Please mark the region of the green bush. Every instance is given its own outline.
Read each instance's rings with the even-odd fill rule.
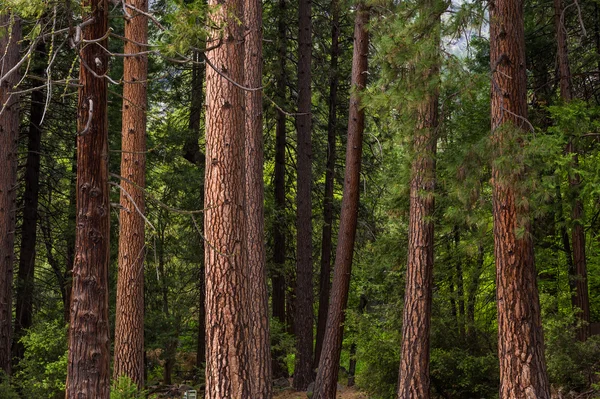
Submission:
[[[20,339],[25,349],[25,356],[19,363],[14,376],[14,382],[19,388],[24,397],[57,399],[64,398],[68,358],[67,347],[67,328],[59,321],[37,323]]]
[[[110,395],[110,399],[142,399],[146,398],[147,392],[144,390],[139,390],[136,384],[127,376],[120,376],[117,380],[113,381],[111,388]]]
[[[17,393],[15,389],[11,384],[9,379],[4,372],[0,370],[0,398],[5,399],[19,399],[19,395]]]

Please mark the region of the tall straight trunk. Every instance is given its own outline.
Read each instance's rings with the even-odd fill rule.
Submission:
[[[336,399],[336,394],[340,357],[342,345],[345,315],[347,304],[359,209],[360,176],[362,153],[362,145],[365,120],[364,110],[361,105],[361,95],[366,86],[367,78],[369,39],[369,35],[366,29],[369,21],[369,9],[362,2],[357,4],[354,34],[354,46],[352,64],[352,85],[353,89],[350,100],[345,174],[342,204],[330,305],[328,313],[323,349],[318,367],[318,371],[313,399]]]
[[[413,139],[413,156],[410,189],[410,206],[407,266],[403,318],[401,354],[397,398],[402,399],[418,397],[424,399],[429,398],[430,392],[429,362],[430,356],[430,329],[433,277],[434,249],[434,226],[433,217],[435,206],[434,194],[435,186],[435,161],[437,141],[439,95],[438,91],[439,73],[439,52],[435,50],[427,58],[416,60],[424,66],[425,70],[416,71],[415,78],[424,95],[417,107],[417,127]],[[440,39],[439,17],[432,8],[436,2],[430,0],[425,0],[421,5],[421,12],[429,13],[428,22],[434,25],[424,40],[428,41],[433,49],[437,49]]]
[[[147,50],[145,45],[148,39],[148,28],[147,17],[134,9],[129,10],[131,17],[125,19],[125,44],[124,53],[129,55],[124,58],[124,75],[122,125],[121,175],[127,179],[121,182],[120,202],[121,206],[120,217],[117,294],[116,310],[113,379],[123,376],[129,377],[140,389],[144,387],[144,283],[145,223],[143,215],[145,211],[144,193],[142,189],[145,185],[146,147],[146,128],[148,57],[141,53]],[[126,0],[126,4],[145,13],[148,8],[148,0]]]
[[[106,33],[108,29],[108,2],[104,0],[83,0],[82,5],[87,12],[83,21],[93,19],[91,23],[83,28],[82,39],[90,42],[80,48],[80,59],[77,149],[77,204],[75,253],[69,338],[69,349],[66,388],[66,398],[108,398],[110,385],[110,350],[108,316],[108,281],[110,220],[108,174],[107,84],[103,76],[107,73],[108,63]]]
[[[264,158],[262,105],[262,92],[257,90],[245,92],[245,178],[246,234],[247,238],[246,253],[249,280],[248,291],[249,299],[247,303],[250,323],[250,332],[248,337],[251,389],[251,397],[258,399],[270,399],[272,395],[272,385],[270,339],[264,225],[264,189],[263,168]],[[263,59],[262,4],[261,0],[244,0],[245,39],[244,72],[244,86],[257,89],[262,86]]]
[[[314,366],[318,367],[325,332],[331,284],[331,266],[332,244],[334,175],[336,156],[337,102],[337,95],[339,79],[338,65],[339,51],[339,36],[340,30],[339,17],[340,9],[338,0],[332,0],[331,5],[332,18],[331,37],[331,49],[329,98],[327,161],[326,168],[322,236],[322,240],[319,285],[320,283],[317,331],[315,349],[315,359]]]
[[[0,369],[4,371],[9,376],[11,371],[12,313],[12,289],[14,258],[14,243],[16,223],[16,188],[18,155],[17,150],[17,143],[19,131],[19,97],[11,93],[20,79],[18,71],[9,72],[16,66],[19,60],[19,42],[21,38],[21,28],[20,19],[13,14],[11,16],[5,9],[0,16],[0,51],[2,55],[0,62],[0,77],[2,81],[0,85],[0,165],[4,165],[0,169]]]
[[[296,339],[296,357],[293,386],[297,390],[305,390],[313,379],[313,281],[312,248],[312,154],[311,131],[311,69],[312,47],[311,10],[311,0],[299,0],[298,65],[298,114],[296,118],[297,140],[297,227],[297,251],[295,301],[295,315],[294,319]]]
[[[286,281],[285,277],[286,245],[286,238],[285,231],[286,227],[285,214],[286,204],[285,181],[286,122],[286,115],[280,110],[276,110],[276,134],[274,180],[275,214],[273,229],[274,244],[273,251],[273,261],[274,265],[271,277],[272,291],[272,312],[273,318],[277,319],[282,326],[286,326]],[[286,10],[286,0],[279,0],[278,7],[278,33],[279,47],[278,51],[279,71],[276,78],[277,101],[281,105],[285,104],[286,96],[286,76],[285,72],[286,66],[287,49],[285,16]],[[287,366],[280,360],[284,354],[279,351],[274,351],[272,355],[272,370],[273,378],[288,377]]]
[[[34,277],[36,253],[39,190],[41,141],[42,133],[41,125],[45,104],[43,90],[38,89],[31,92],[30,119],[28,134],[28,149],[25,170],[25,188],[23,206],[23,217],[19,264],[16,287],[16,310],[14,340],[13,344],[15,361],[22,358],[24,354],[24,345],[18,341],[32,325],[33,307]],[[36,64],[32,71],[35,76],[43,76],[44,68],[41,62],[45,55],[45,44],[41,41],[36,47]]]
[[[544,354],[544,349],[531,228],[528,205],[519,199],[526,195],[522,186],[524,166],[514,162],[507,168],[494,161],[492,169],[493,205],[498,317],[498,350],[500,362],[500,399],[541,398],[550,398]],[[527,129],[527,89],[523,5],[523,0],[495,0],[490,6],[490,63],[492,67],[491,109],[492,127],[492,139],[497,157],[513,156],[515,140],[522,145],[523,129]]]
[[[194,51],[193,55],[192,76],[192,80],[189,126],[189,133],[184,144],[183,151],[183,155],[185,159],[199,167],[204,167],[205,161],[205,155],[201,152],[199,144],[201,115],[203,103],[203,85],[205,70],[205,63],[200,63],[202,56],[199,51]]]
[[[573,273],[570,274],[570,278],[573,282],[572,302],[574,309],[579,310],[578,317],[582,324],[577,331],[577,337],[580,341],[584,341],[590,336],[590,313],[587,274],[587,267],[585,251],[585,233],[583,224],[584,212],[583,202],[579,197],[581,181],[581,176],[576,172],[570,172],[569,177],[569,184],[572,207],[571,215],[573,224],[571,233],[573,249]],[[568,56],[567,33],[564,25],[562,0],[554,0],[555,22],[558,62],[560,78],[560,87],[561,99],[566,103],[570,102],[573,98],[571,74]],[[570,137],[565,153],[572,156],[572,168],[576,170],[579,165],[578,154],[573,137]]]
[[[206,152],[207,162],[205,176],[205,258],[207,343],[206,358],[206,399],[251,397],[251,389],[247,335],[248,315],[246,311],[248,276],[245,261],[246,234],[245,229],[244,182],[244,92],[219,74],[223,74],[234,82],[243,82],[244,44],[243,27],[237,22],[243,19],[242,0],[210,0],[208,6],[214,10],[210,15],[210,26],[220,27],[210,30],[207,47],[218,45],[207,53],[207,59],[214,67],[207,67],[206,78]]]

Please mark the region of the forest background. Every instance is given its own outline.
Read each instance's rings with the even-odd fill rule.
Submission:
[[[353,105],[364,112],[361,167],[355,193],[360,193],[354,243],[349,249],[352,274],[346,298],[331,296],[347,303],[340,358],[332,367],[341,384],[355,384],[371,398],[397,397],[404,329],[420,322],[404,310],[410,298],[411,246],[417,228],[430,232],[430,285],[431,305],[424,315],[431,322],[426,362],[431,398],[498,398],[503,369],[498,355],[499,331],[494,243],[494,185],[501,181],[493,172],[511,170],[518,209],[528,209],[514,230],[518,241],[527,236],[534,252],[536,278],[522,289],[538,296],[544,339],[530,346],[541,345],[551,394],[555,397],[600,397],[600,253],[600,170],[598,166],[600,71],[600,5],[595,1],[496,1],[522,8],[526,110],[518,129],[508,129],[509,145],[498,152],[492,99],[502,58],[491,64],[490,4],[482,2],[403,1],[397,2],[299,1],[264,2],[258,17],[263,68],[259,82],[232,78],[247,96],[261,88],[262,102],[254,109],[246,96],[249,119],[259,116],[264,162],[259,184],[264,188],[264,266],[264,295],[268,300],[267,347],[275,390],[288,388],[288,377],[295,376],[294,388],[305,390],[314,379],[324,343],[347,165],[343,155],[350,137],[348,121]],[[2,68],[2,191],[1,251],[0,286],[3,297],[0,356],[8,376],[0,387],[0,397],[64,397],[69,366],[69,323],[73,327],[72,272],[78,256],[78,150],[103,102],[82,103],[83,70],[104,69],[89,79],[107,84],[105,103],[107,188],[108,256],[95,258],[107,267],[105,331],[111,347],[99,357],[113,358],[113,395],[137,395],[136,383],[154,395],[180,394],[174,389],[181,383],[205,390],[207,326],[215,325],[207,314],[206,257],[216,244],[203,222],[212,191],[208,177],[210,137],[219,137],[220,129],[209,126],[208,83],[225,73],[211,57],[226,46],[211,48],[218,12],[202,0],[156,0],[145,13],[140,2],[0,1]],[[142,307],[131,310],[131,328],[143,331],[143,364],[136,369],[141,379],[118,380],[119,324],[118,278],[123,254],[142,260],[143,273],[124,281],[123,293],[142,275]],[[131,49],[147,61],[147,102],[134,117],[125,113],[131,94],[125,64]],[[364,88],[352,77],[356,14],[368,9],[369,69],[361,72],[368,82]],[[142,245],[135,248],[122,243],[124,212],[142,217]],[[97,12],[97,3],[107,6],[106,25],[99,36],[86,39],[88,14]],[[124,149],[125,126],[146,132],[144,150]],[[127,38],[133,14],[148,26],[147,45]],[[132,157],[133,169],[145,171],[145,184],[137,182],[122,154],[144,154],[143,162]],[[435,125],[424,122],[423,104],[435,97]],[[416,226],[410,198],[423,198],[425,213]],[[433,170],[413,193],[416,164]],[[98,48],[104,42],[103,58],[86,59],[83,48]],[[244,35],[250,37],[250,24],[232,18],[222,26],[245,26]],[[428,147],[418,147],[422,131],[431,134]],[[4,77],[17,60],[19,73]],[[4,132],[16,131],[15,148]],[[19,41],[13,34],[17,22],[21,30]],[[9,126],[10,113],[18,120]]]

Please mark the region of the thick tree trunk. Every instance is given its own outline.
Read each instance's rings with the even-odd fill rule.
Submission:
[[[214,67],[207,67],[206,80],[206,153],[207,161],[205,177],[205,256],[207,347],[206,372],[206,399],[251,398],[251,389],[247,335],[248,331],[247,296],[248,275],[245,262],[246,231],[245,224],[244,189],[244,92],[220,74],[224,74],[234,82],[243,82],[244,42],[243,26],[238,22],[243,18],[241,0],[209,0],[209,7],[213,9],[209,26],[221,27],[210,31],[207,47],[219,45],[207,53],[207,59]]]
[[[286,205],[285,182],[286,121],[286,115],[280,110],[276,110],[276,134],[274,180],[275,214],[273,229],[274,244],[273,253],[273,261],[274,265],[271,276],[272,290],[272,316],[279,321],[282,326],[286,326],[286,281],[285,277],[286,245],[286,237],[285,232],[286,226],[285,213]],[[286,27],[284,16],[286,12],[286,0],[279,0],[278,31],[279,48],[278,52],[279,72],[276,79],[277,97],[278,104],[281,106],[285,104],[286,96],[286,77],[285,73],[287,52]],[[288,373],[286,365],[280,359],[284,354],[279,351],[274,351],[272,355],[272,370],[273,378],[287,377]]]
[[[430,394],[429,360],[430,356],[430,329],[433,275],[434,249],[434,226],[433,217],[435,206],[434,196],[435,184],[435,161],[437,141],[438,118],[439,54],[436,50],[427,57],[427,63],[417,59],[417,64],[425,65],[426,70],[416,71],[415,78],[424,92],[417,110],[417,129],[413,138],[413,155],[410,190],[409,238],[403,320],[401,354],[397,398],[402,399],[415,398],[428,399]],[[429,14],[429,20],[434,26],[425,40],[430,41],[433,49],[438,48],[440,39],[439,24],[439,16],[431,9],[435,2],[426,0],[421,4],[421,12]]]
[[[270,399],[272,395],[272,383],[267,281],[264,228],[264,186],[263,171],[264,153],[263,144],[262,91],[246,91],[245,96],[245,176],[246,234],[247,238],[246,257],[249,278],[248,291],[249,298],[247,303],[249,315],[250,333],[248,338],[250,367],[251,397],[258,399]],[[262,0],[244,0],[245,35],[244,86],[252,88],[262,87],[263,56],[262,35]]]
[[[18,155],[17,150],[17,143],[19,132],[19,97],[11,93],[20,79],[18,71],[9,72],[16,66],[20,58],[19,43],[21,36],[21,28],[20,19],[4,10],[0,17],[0,50],[2,54],[0,61],[0,125],[0,165],[4,165],[0,169],[0,369],[4,371],[9,376],[11,371],[12,313],[12,288],[14,261],[14,245],[16,222],[16,188]]]
[[[130,8],[131,18],[125,19],[125,54],[131,54],[124,59],[124,82],[123,93],[121,175],[128,180],[121,181],[120,203],[121,205],[120,218],[117,295],[116,310],[113,379],[123,376],[129,377],[140,389],[144,387],[144,269],[145,247],[145,223],[143,215],[145,211],[145,203],[143,187],[145,187],[147,86],[148,59],[146,55],[138,54],[147,50],[144,45],[148,39],[148,25],[146,16]],[[126,4],[145,12],[148,8],[147,0],[126,0]]]
[[[318,371],[313,399],[336,399],[337,382],[342,344],[346,308],[347,304],[359,209],[360,175],[362,152],[362,143],[365,120],[364,110],[361,106],[361,92],[366,88],[369,38],[367,27],[369,20],[369,9],[362,3],[358,3],[356,13],[354,35],[354,45],[352,65],[352,84],[353,90],[350,101],[345,177],[341,212],[330,305],[328,315],[323,349],[318,367]]]
[[[16,286],[16,314],[15,318],[14,351],[15,361],[22,358],[24,354],[24,347],[18,340],[25,334],[25,330],[32,326],[33,310],[34,274],[35,268],[37,233],[40,167],[41,138],[42,134],[41,124],[45,105],[43,90],[37,89],[31,93],[30,118],[28,133],[28,150],[25,171],[25,190],[24,195],[22,231],[18,274]],[[41,42],[37,44],[35,66],[32,71],[35,76],[43,76],[44,68],[41,62],[45,55],[45,44]]]
[[[576,171],[569,174],[569,184],[572,207],[571,215],[573,224],[571,233],[573,248],[573,266],[570,278],[574,289],[572,303],[575,310],[579,311],[578,318],[583,324],[577,330],[577,339],[584,342],[590,335],[590,313],[587,274],[587,267],[585,251],[585,233],[583,224],[584,212],[584,206],[579,196],[581,177]],[[555,20],[555,27],[557,43],[557,50],[560,79],[560,91],[562,100],[567,103],[573,99],[570,65],[568,57],[567,34],[564,24],[562,0],[554,0]],[[565,153],[572,155],[572,168],[576,170],[579,165],[578,154],[573,137],[570,137]]]
[[[78,106],[77,173],[77,223],[71,311],[71,321],[69,333],[69,352],[66,387],[66,398],[108,398],[110,383],[110,350],[108,316],[108,282],[110,218],[108,176],[107,84],[103,76],[108,69],[107,42],[105,36],[108,29],[108,4],[106,0],[84,0],[81,5],[90,13],[84,16],[84,20],[93,19],[90,25],[83,28],[82,39],[99,43],[88,43],[80,49],[79,102]]]
[[[331,65],[329,95],[328,135],[327,158],[325,181],[324,205],[323,218],[320,279],[319,302],[317,331],[315,349],[315,357],[314,366],[317,367],[319,362],[326,328],[331,282],[332,229],[333,225],[333,201],[336,154],[337,104],[337,96],[339,77],[338,68],[340,24],[339,19],[340,8],[337,0],[332,0],[331,5],[332,18],[331,39]]]
[[[311,10],[311,0],[299,0],[298,66],[298,114],[296,118],[297,138],[297,252],[295,298],[295,311],[296,357],[293,386],[297,390],[305,390],[313,380],[313,281],[312,248],[312,158],[311,127],[311,69],[312,47]]]
[[[549,398],[549,387],[546,370],[533,246],[528,206],[519,199],[525,195],[525,187],[520,187],[525,167],[513,162],[509,169],[494,162],[492,171],[494,230],[496,269],[497,273],[498,345],[500,364],[500,399]],[[490,59],[492,70],[492,91],[491,95],[492,139],[497,157],[514,156],[514,142],[522,142],[522,129],[527,129],[527,90],[523,6],[522,0],[495,0],[490,6]]]

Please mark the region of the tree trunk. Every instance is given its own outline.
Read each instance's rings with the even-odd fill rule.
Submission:
[[[184,144],[183,151],[184,158],[191,163],[199,167],[204,167],[205,163],[205,155],[201,152],[199,144],[201,115],[203,103],[203,83],[205,71],[205,63],[200,63],[202,56],[200,52],[194,51],[193,55],[192,76],[192,81],[189,126],[189,133]]]
[[[573,260],[572,258],[573,267],[569,277],[573,282],[572,303],[575,311],[579,311],[577,315],[582,324],[577,330],[577,339],[584,342],[590,335],[590,313],[587,274],[587,267],[585,251],[585,233],[583,224],[584,212],[584,206],[579,196],[581,181],[581,176],[576,172],[570,172],[569,177],[569,184],[572,207],[571,215],[573,224],[572,228]],[[567,34],[564,24],[562,0],[554,0],[555,20],[555,27],[557,42],[558,66],[559,66],[561,99],[566,103],[570,102],[573,98],[570,66],[568,57]],[[572,156],[572,167],[575,171],[579,167],[578,152],[575,146],[574,137],[570,137],[565,153]]]
[[[130,8],[131,18],[125,19],[125,45],[124,52],[131,55],[124,58],[124,75],[122,123],[121,175],[128,180],[121,181],[120,205],[121,204],[120,218],[117,295],[115,325],[114,363],[113,376],[115,380],[121,376],[128,376],[141,390],[144,386],[144,269],[145,247],[145,202],[143,189],[145,185],[146,147],[146,123],[148,59],[147,55],[133,55],[147,50],[145,45],[148,39],[148,25],[146,16]],[[130,5],[144,12],[148,9],[147,0],[126,0],[126,5]]]
[[[245,92],[245,174],[246,235],[247,239],[246,256],[250,284],[248,284],[248,307],[250,327],[250,333],[248,338],[250,367],[251,397],[258,399],[270,399],[272,395],[272,383],[267,281],[264,227],[264,183],[263,172],[264,154],[263,143],[262,92],[258,90]],[[244,86],[252,88],[262,87],[263,58],[262,5],[261,0],[244,0],[245,37]]]
[[[206,377],[206,399],[251,397],[247,335],[248,317],[246,310],[248,275],[245,263],[245,247],[246,243],[244,193],[244,92],[224,77],[219,72],[235,82],[243,82],[244,42],[243,28],[239,22],[243,17],[241,0],[209,0],[209,7],[213,9],[209,26],[217,27],[210,31],[207,47],[217,46],[207,53],[207,61],[214,67],[208,67],[206,75],[206,152],[207,162],[205,176],[205,259],[207,346]]]
[[[525,187],[520,187],[525,168],[514,161],[508,169],[493,161],[492,176],[495,254],[497,275],[498,339],[498,350],[500,362],[500,399],[541,398],[550,398],[546,370],[533,246],[528,206],[520,198],[526,196]],[[497,157],[515,156],[514,141],[523,145],[522,130],[527,128],[527,90],[523,6],[522,0],[495,0],[490,6],[490,61],[492,68],[491,112],[492,122],[492,139]]]
[[[339,46],[339,36],[340,30],[339,17],[340,9],[338,0],[332,0],[331,5],[332,18],[331,39],[331,65],[329,94],[328,137],[328,145],[324,200],[321,259],[319,300],[317,332],[316,338],[314,367],[318,366],[324,338],[328,312],[331,283],[332,228],[333,222],[333,202],[336,153],[337,103],[337,96],[339,77],[338,68]]]
[[[352,69],[352,84],[353,90],[351,94],[349,116],[345,177],[341,212],[330,305],[328,315],[323,348],[319,364],[317,378],[315,384],[314,399],[336,399],[337,382],[342,344],[346,308],[347,304],[359,209],[360,175],[362,152],[362,143],[365,120],[364,110],[361,106],[361,92],[365,89],[367,80],[367,66],[369,43],[369,36],[366,29],[369,21],[369,9],[362,3],[358,3],[356,12]]]
[[[312,46],[311,11],[311,0],[299,0],[298,66],[298,114],[296,118],[297,138],[297,252],[295,298],[295,311],[296,357],[293,386],[297,390],[305,390],[313,380],[313,275],[312,252],[312,162],[311,123],[311,68]]]
[[[279,321],[282,327],[286,325],[286,272],[285,268],[286,256],[286,237],[285,233],[286,225],[285,214],[286,204],[285,181],[286,122],[286,115],[280,110],[276,110],[276,134],[274,180],[275,214],[273,226],[273,235],[274,239],[273,258],[274,266],[271,279],[272,287],[272,309],[273,317]],[[279,50],[278,58],[279,62],[279,72],[276,79],[277,97],[278,104],[284,105],[286,98],[286,78],[285,74],[287,53],[286,26],[284,17],[286,12],[286,0],[279,0],[278,30]],[[286,365],[280,359],[284,354],[279,351],[274,351],[272,355],[272,370],[273,378],[287,377],[288,373]]]
[[[82,20],[93,19],[91,23],[83,28],[82,39],[91,41],[80,49],[79,102],[78,106],[77,173],[77,223],[71,311],[71,321],[69,333],[69,355],[66,388],[66,398],[108,398],[110,385],[110,350],[108,316],[108,282],[110,218],[108,176],[107,82],[102,76],[107,73],[108,57],[104,49],[108,45],[105,37],[108,27],[108,4],[106,0],[83,0],[82,5],[84,10],[89,10]]]
[[[401,354],[397,395],[398,399],[416,398],[428,399],[430,394],[429,362],[430,354],[430,326],[433,278],[434,246],[434,226],[433,217],[435,206],[434,196],[435,184],[435,160],[437,141],[438,118],[439,54],[437,50],[440,38],[439,17],[432,8],[435,3],[431,1],[424,1],[421,6],[421,13],[429,13],[428,22],[434,25],[424,40],[430,41],[433,53],[417,60],[425,70],[417,71],[415,77],[424,94],[417,109],[417,129],[413,138],[413,147],[412,176],[410,186],[409,239],[403,319]]]
[[[21,38],[21,28],[20,19],[13,14],[11,15],[5,10],[0,16],[0,48],[2,52],[2,58],[0,62],[0,114],[0,165],[4,165],[0,169],[0,369],[4,371],[9,376],[11,371],[12,313],[12,289],[14,258],[14,245],[16,222],[16,189],[18,154],[17,149],[17,143],[19,132],[19,97],[11,93],[20,79],[18,70],[8,74],[20,60],[19,42]]]
[[[25,185],[22,230],[18,273],[16,287],[16,308],[14,340],[13,344],[15,361],[24,357],[24,345],[18,341],[32,325],[33,307],[34,277],[36,253],[38,210],[39,190],[41,141],[42,133],[41,124],[45,105],[44,90],[38,89],[31,92],[30,119],[28,134],[28,149],[25,170]],[[44,72],[43,60],[45,55],[45,44],[41,42],[36,46],[35,66],[31,72],[36,76],[42,76]]]
[[[472,273],[467,292],[466,315],[466,336],[469,343],[473,344],[476,339],[475,310],[476,300],[480,277],[484,264],[484,248],[482,244],[479,244],[477,258],[475,263],[475,267]]]

